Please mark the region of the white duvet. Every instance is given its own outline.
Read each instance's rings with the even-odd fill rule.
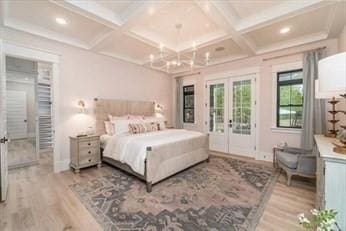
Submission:
[[[202,135],[200,132],[190,131],[182,129],[167,129],[161,131],[138,134],[131,134],[127,133],[113,136],[109,139],[103,153],[103,156],[109,157],[131,166],[134,171],[142,175],[144,175],[145,166],[144,162],[146,157],[146,148],[150,146],[151,147],[157,145],[179,141],[186,139],[197,137]]]

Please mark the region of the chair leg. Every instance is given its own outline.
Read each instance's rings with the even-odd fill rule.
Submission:
[[[287,186],[290,186],[291,182],[292,175],[288,173],[287,174]]]
[[[152,183],[150,182],[146,182],[146,189],[148,193],[151,193],[152,189]]]

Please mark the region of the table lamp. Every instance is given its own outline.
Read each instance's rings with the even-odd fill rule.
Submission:
[[[318,81],[316,81],[316,93],[315,91],[316,98],[327,99],[332,99],[328,102],[332,105],[332,110],[328,111],[332,115],[332,119],[328,121],[332,124],[332,128],[327,136],[336,137],[338,131],[335,126],[338,121],[334,116],[338,113],[343,113],[346,117],[346,111],[337,111],[335,106],[339,101],[335,98],[346,98],[346,51],[323,59],[318,62]],[[346,132],[346,125],[340,127],[342,131],[338,132],[341,134],[339,141],[333,145],[335,145],[334,151],[340,153],[346,154],[346,139],[345,135],[341,135]]]

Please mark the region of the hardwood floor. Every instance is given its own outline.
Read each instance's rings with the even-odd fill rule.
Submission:
[[[10,184],[7,202],[0,204],[0,231],[10,231],[23,230],[27,231],[54,230],[60,231],[65,230],[75,230],[92,231],[101,230],[100,226],[75,195],[68,186],[73,183],[83,181],[87,181],[92,178],[110,173],[111,168],[105,165],[102,169],[92,168],[84,170],[79,174],[74,174],[71,170],[58,174],[53,173],[51,156],[45,153],[40,160],[40,165],[31,166],[26,168],[10,170],[9,175],[9,180]],[[297,214],[302,212],[307,213],[314,205],[315,190],[311,183],[299,180],[293,179],[291,188],[285,185],[285,177],[282,173],[274,188],[273,192],[257,228],[260,231],[279,230],[292,231],[299,230],[297,219]]]

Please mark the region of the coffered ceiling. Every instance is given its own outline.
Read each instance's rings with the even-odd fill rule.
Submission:
[[[158,53],[161,43],[164,47],[165,60],[174,61],[178,52],[183,57],[192,57],[192,43],[197,46],[196,57],[202,61],[206,53],[210,53],[210,65],[313,42],[337,36],[346,23],[346,1],[330,0],[174,0],[83,0],[43,0],[39,1],[31,0],[0,0],[1,15],[3,26],[23,31],[121,59],[141,65],[150,67],[150,55]],[[178,68],[169,70],[171,72],[185,71],[190,66],[184,65]],[[57,17],[66,21],[62,25],[56,22]],[[280,33],[283,29],[289,32]],[[154,60],[161,58],[155,55]]]

